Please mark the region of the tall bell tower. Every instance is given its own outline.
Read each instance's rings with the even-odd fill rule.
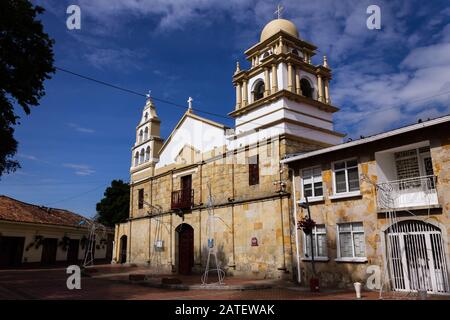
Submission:
[[[240,137],[246,137],[247,141],[254,142],[282,134],[301,138],[323,146],[327,146],[341,143],[344,135],[335,131],[333,127],[333,113],[340,110],[331,103],[329,86],[332,78],[332,73],[325,56],[322,63],[318,65],[312,64],[311,59],[316,53],[317,47],[301,38],[295,25],[291,21],[280,18],[280,11],[279,18],[269,22],[262,30],[259,42],[245,51],[246,58],[250,63],[250,69],[242,70],[238,62],[233,78],[233,83],[236,89],[236,101],[235,110],[228,114],[235,118],[235,134]]]
[[[161,122],[156,113],[156,109],[149,94],[147,95],[146,103],[143,109],[140,121],[136,128],[136,141],[132,148],[132,161],[130,171],[132,180],[143,178],[143,175],[148,176],[153,176],[156,163],[159,161],[159,152],[161,148],[163,140],[160,136],[160,124]]]

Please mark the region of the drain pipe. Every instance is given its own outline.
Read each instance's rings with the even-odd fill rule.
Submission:
[[[288,171],[292,173],[292,179],[293,207],[293,211],[295,226],[295,234],[296,250],[297,270],[297,281],[300,285],[301,281],[300,263],[299,244],[298,227],[297,206],[296,194],[295,179],[295,173],[294,169],[288,167]]]

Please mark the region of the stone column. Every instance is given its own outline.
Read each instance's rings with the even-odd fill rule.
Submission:
[[[278,87],[277,70],[277,65],[275,64],[273,65],[272,66],[272,93],[274,93],[278,91]]]
[[[329,104],[331,103],[329,93],[329,81],[330,80],[326,79],[325,78],[324,83],[325,99],[325,103]]]
[[[241,86],[238,82],[236,85],[236,109],[239,109],[241,106]]]
[[[323,92],[322,83],[322,79],[321,75],[317,75],[318,87],[318,101],[323,102]]]
[[[294,92],[293,87],[293,79],[292,74],[293,72],[292,63],[288,63],[288,91]]]
[[[242,87],[243,98],[242,105],[243,107],[247,105],[248,103],[248,85],[247,80],[243,80],[243,89]]]
[[[296,94],[302,95],[300,83],[300,69],[298,66],[296,69],[295,76],[295,80]]]
[[[267,68],[265,68],[264,73],[265,79],[264,86],[265,84],[265,89],[264,96],[266,96],[270,95],[270,86],[269,69]]]

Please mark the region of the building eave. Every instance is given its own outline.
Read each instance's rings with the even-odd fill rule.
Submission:
[[[328,153],[353,147],[376,141],[390,137],[413,131],[448,122],[450,122],[450,114],[445,116],[441,117],[420,123],[411,125],[385,132],[361,139],[329,147],[306,153],[288,156],[284,159],[280,161],[283,164],[290,163],[292,162],[309,158],[319,155]]]

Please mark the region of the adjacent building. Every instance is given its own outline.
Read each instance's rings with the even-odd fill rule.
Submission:
[[[356,281],[366,282],[367,277],[377,270],[381,271],[381,282],[396,291],[416,291],[421,289],[433,293],[450,293],[449,282],[449,249],[448,234],[450,230],[450,116],[445,116],[372,136],[311,152],[288,156],[282,163],[289,166],[294,175],[293,210],[297,210],[299,217],[306,216],[306,210],[299,207],[299,203],[308,201],[312,219],[317,223],[312,233],[315,269],[324,286],[343,286]],[[298,242],[301,275],[307,280],[312,276],[311,257],[311,238],[300,231]]]
[[[44,266],[78,264],[82,262],[89,247],[90,231],[89,225],[93,222],[78,214],[62,209],[39,206],[23,202],[0,194],[0,268],[15,268],[23,266]],[[113,230],[100,228],[96,234],[95,244],[92,245],[92,257],[99,262],[110,263],[112,258],[113,238]]]

